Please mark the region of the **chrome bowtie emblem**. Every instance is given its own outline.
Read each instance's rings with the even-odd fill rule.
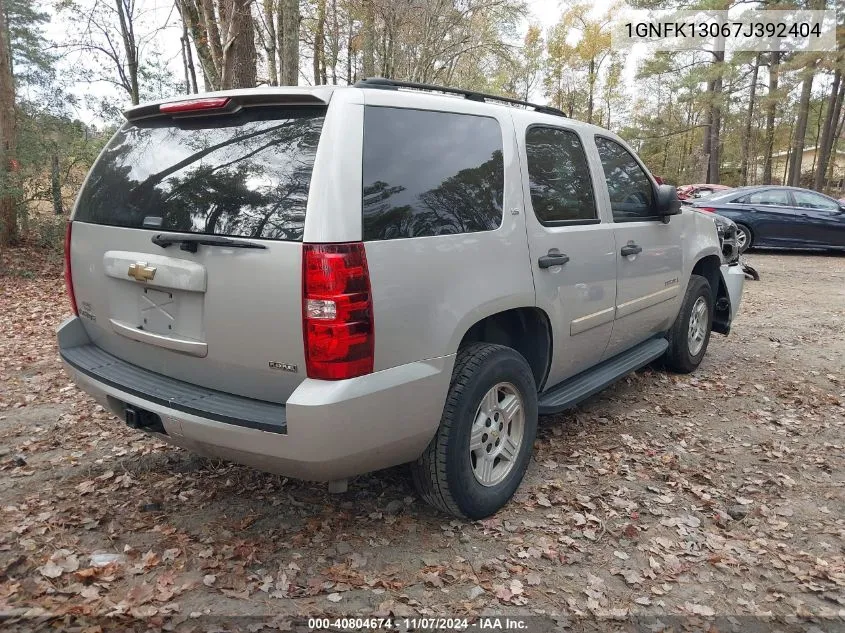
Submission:
[[[146,282],[155,278],[156,268],[148,265],[147,262],[137,262],[130,265],[128,269],[128,275],[138,281]]]

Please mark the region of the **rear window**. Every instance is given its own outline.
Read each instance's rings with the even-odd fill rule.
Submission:
[[[109,142],[95,166],[80,197],[75,220],[92,223],[131,228],[144,227],[170,231],[294,241],[302,240],[310,179],[325,112],[325,108],[253,108],[238,114],[189,120],[158,119],[125,124]]]
[[[379,240],[489,231],[499,227],[502,220],[504,177],[502,132],[497,121],[489,117],[430,111],[373,106],[366,106],[365,113],[363,159],[363,240]]]

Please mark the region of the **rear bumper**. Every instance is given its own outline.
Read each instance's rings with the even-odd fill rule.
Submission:
[[[59,349],[67,372],[81,388],[122,419],[126,404],[157,414],[168,435],[155,435],[173,444],[207,456],[238,462],[264,470],[302,479],[330,481],[388,467],[417,459],[433,436],[442,414],[455,356],[447,356],[403,365],[342,382],[304,379],[284,405],[252,400],[201,388],[135,367],[103,352],[91,344],[78,317],[66,320],[58,330]]]

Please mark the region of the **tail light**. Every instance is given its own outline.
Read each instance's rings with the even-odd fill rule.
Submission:
[[[371,373],[374,365],[374,331],[372,298],[365,252],[363,242],[337,244],[305,244],[303,248],[303,329],[307,375],[311,378],[330,380],[345,379]]]
[[[78,310],[73,285],[71,265],[71,248],[72,226],[72,222],[68,221],[66,227],[66,231],[64,249],[64,274],[66,289],[73,314],[78,316]]]
[[[699,211],[711,213],[716,213],[716,208],[708,207],[697,207],[695,208]]]

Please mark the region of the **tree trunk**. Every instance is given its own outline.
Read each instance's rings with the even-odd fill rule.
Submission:
[[[353,45],[352,47],[353,18],[350,12],[348,17],[347,46],[346,81],[347,85],[351,85],[353,78]]]
[[[841,116],[835,130],[828,163],[827,179],[829,180],[833,177],[834,169],[837,164],[837,158],[838,144],[845,130],[845,116]],[[840,87],[840,95],[845,91],[845,80]],[[842,106],[844,101],[840,98],[839,103],[841,113],[844,114]]]
[[[371,1],[367,1],[365,5],[365,10],[363,22],[362,67],[362,73],[364,77],[373,77],[375,74],[375,21],[373,7]]]
[[[839,118],[842,104],[842,92],[841,88],[845,86],[842,81],[842,75],[841,70],[837,69],[834,75],[830,98],[819,145],[816,152],[817,158],[813,187],[816,191],[821,191],[824,186],[828,163],[833,142],[834,127]]]
[[[190,89],[193,94],[198,94],[198,89],[195,66],[193,59],[193,54],[191,48],[191,43],[186,30],[184,32],[185,49],[190,80]]]
[[[786,152],[784,168],[780,183],[777,184],[780,184],[788,185],[788,179],[790,166],[792,162],[793,155],[790,146],[790,149]],[[796,121],[797,117],[793,117],[789,124],[789,129],[788,138],[792,139],[795,129]]]
[[[800,187],[801,171],[810,100],[815,66],[815,62],[806,69],[803,81],[798,113],[790,153],[790,165],[786,185]]]
[[[326,11],[326,0],[317,0],[317,19],[314,36],[313,65],[313,71],[314,85],[319,85],[325,82],[324,75],[325,77],[325,33]]]
[[[223,64],[223,50],[221,36],[219,27],[219,23],[223,22],[223,16],[218,17],[216,13],[213,0],[197,0],[200,4],[201,13],[203,21],[207,34],[206,41],[208,45],[210,54],[217,72],[218,82],[217,88],[222,87]]]
[[[18,201],[16,191],[16,150],[17,136],[14,81],[12,74],[8,25],[6,23],[6,0],[0,0],[0,247],[17,242],[17,209]]]
[[[762,56],[758,53],[755,60],[752,73],[749,99],[745,123],[742,149],[741,182],[743,186],[748,184],[748,177],[750,157],[751,139],[751,135],[756,96],[756,91],[758,75]]]
[[[712,102],[708,100],[705,116],[705,123],[703,127],[703,145],[702,150],[705,163],[703,167],[703,173],[702,180],[709,183],[709,169],[711,149],[711,137],[712,117],[713,113]],[[714,82],[710,79],[707,83],[706,93],[711,101],[714,89]]]
[[[713,63],[717,74],[713,81],[713,90],[711,94],[711,111],[709,132],[710,138],[710,150],[708,164],[708,178],[706,182],[716,184],[720,184],[720,143],[721,121],[721,106],[723,82],[723,65],[725,56],[724,49],[713,51],[714,59]]]
[[[588,81],[588,105],[587,122],[592,123],[594,104],[595,69],[595,58],[591,58],[589,62]]]
[[[778,89],[779,75],[780,52],[772,52],[769,67],[769,83],[766,107],[766,124],[763,173],[762,180],[763,184],[774,184],[772,174],[772,168],[774,145],[775,125],[774,127],[777,106],[775,95]]]
[[[275,4],[274,0],[263,0],[264,21],[265,21],[268,33],[268,40],[265,46],[265,51],[267,55],[269,82],[270,86],[277,86],[279,77],[277,63],[277,32],[275,22]]]
[[[257,78],[254,22],[251,15],[251,0],[223,0],[226,4],[226,14],[222,21],[226,26],[224,32],[226,37],[223,46],[223,62],[222,89],[250,88],[255,87]]]
[[[59,157],[57,151],[53,152],[51,162],[51,190],[54,213],[58,216],[63,215],[63,210],[60,173]]]
[[[202,72],[206,91],[216,90],[220,88],[220,80],[218,67],[216,66],[210,43],[210,38],[206,29],[200,0],[177,0],[177,4],[184,23],[188,30],[197,52],[198,59]],[[189,67],[193,68],[191,57],[190,47],[188,47],[189,60]],[[199,92],[194,72],[194,92]]]
[[[298,0],[279,0],[279,31],[280,63],[279,67],[280,75],[280,85],[298,85],[299,75],[299,32],[300,16]]]
[[[188,64],[187,52],[190,48],[190,44],[187,32],[187,27],[183,22],[183,33],[180,39],[182,62],[183,60],[183,69],[185,77],[185,94],[191,94],[191,85],[190,74]]]
[[[140,100],[139,95],[138,72],[139,67],[138,52],[138,47],[135,39],[134,26],[132,21],[133,17],[130,12],[124,5],[124,0],[115,0],[120,25],[121,35],[123,41],[129,82],[128,90],[130,94],[130,98],[133,105],[138,105]]]
[[[337,0],[332,0],[332,41],[331,52],[332,84],[337,86],[337,67],[339,55],[340,37],[340,32],[337,5]]]
[[[815,174],[816,169],[819,157],[820,141],[821,132],[823,115],[825,114],[825,110],[820,102],[818,110],[818,114],[816,118],[816,128],[813,145],[816,149],[813,153],[813,159],[810,171],[811,174]]]

